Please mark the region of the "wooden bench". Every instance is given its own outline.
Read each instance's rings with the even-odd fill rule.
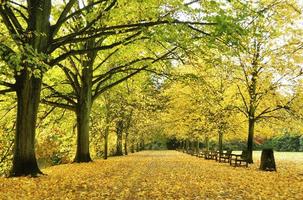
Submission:
[[[198,155],[199,158],[205,158],[205,157],[208,153],[210,151],[204,150],[203,150],[199,152]]]
[[[226,150],[228,151],[219,154],[219,158],[218,161],[221,162],[230,162],[230,159],[232,154],[232,150]]]
[[[191,149],[190,149],[186,152],[189,153],[187,154],[194,155],[195,151]]]
[[[209,159],[216,160],[218,156],[219,152],[217,151],[209,151],[208,154],[205,155],[205,159]]]
[[[243,166],[248,167],[247,153],[248,155],[247,150],[246,152],[245,150],[241,152],[243,153],[239,155],[237,154],[231,154],[231,156],[229,160],[231,166],[238,167]]]

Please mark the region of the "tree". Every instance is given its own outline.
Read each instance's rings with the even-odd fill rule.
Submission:
[[[68,59],[70,63],[58,64],[66,77],[62,82],[67,83],[71,86],[68,93],[61,90],[61,84],[49,85],[45,86],[50,90],[50,94],[43,98],[43,102],[50,105],[73,110],[76,114],[78,131],[77,153],[75,158],[75,162],[87,162],[91,160],[89,153],[89,122],[90,110],[94,101],[105,91],[133,76],[165,58],[175,50],[175,48],[162,44],[161,49],[154,44],[147,45],[150,33],[146,28],[157,26],[162,24],[177,23],[185,24],[183,22],[176,20],[169,22],[166,16],[151,22],[146,22],[144,18],[154,18],[155,12],[162,12],[158,4],[155,10],[150,10],[142,16],[133,16],[129,18],[127,24],[120,24],[112,27],[112,30],[107,28],[101,38],[92,36],[86,37],[86,41],[82,40],[78,50],[82,52],[79,56],[71,54],[68,46],[68,52],[63,54]],[[109,13],[109,19],[100,22],[96,27],[106,27],[114,21],[120,20],[120,16],[111,17],[111,13],[115,13],[121,9],[121,13],[125,12],[124,7],[120,8],[104,7],[104,11]],[[89,9],[86,15],[88,15],[87,19],[83,16],[85,20],[84,24],[89,24],[96,20],[89,17],[92,13]],[[111,45],[106,44],[107,40],[113,41]],[[134,5],[140,7],[149,6],[147,5]],[[72,25],[71,30],[78,29]],[[108,49],[112,50],[107,52],[100,50],[106,50]],[[132,56],[137,52],[137,57]],[[132,55],[125,55],[130,52]],[[59,57],[57,61],[63,59]],[[169,48],[173,50],[166,50]],[[113,77],[120,77],[116,79]]]
[[[1,90],[0,94],[4,94],[10,92],[16,92],[18,105],[14,154],[11,176],[33,175],[34,176],[41,173],[37,165],[35,154],[35,129],[40,98],[43,75],[49,68],[58,64],[71,56],[92,53],[99,50],[110,49],[124,42],[124,40],[116,41],[109,41],[104,45],[97,45],[92,48],[84,49],[77,49],[77,46],[88,39],[100,38],[105,35],[109,34],[115,34],[120,31],[125,32],[159,24],[178,23],[185,24],[177,20],[173,21],[165,19],[151,22],[147,21],[129,24],[110,24],[105,27],[100,27],[96,26],[105,13],[102,10],[106,12],[115,6],[117,2],[116,0],[96,1],[89,1],[89,3],[77,8],[77,0],[71,0],[66,3],[56,5],[50,0],[43,0],[39,1],[33,0],[23,1],[20,3],[5,0],[1,1],[0,14],[5,27],[2,31],[2,35],[9,36],[6,42],[1,42],[0,47],[0,57],[6,64],[7,70],[11,78],[7,81],[1,81],[1,85],[5,86],[5,89]],[[96,10],[94,19],[70,32],[64,26],[69,23],[73,23],[73,19],[88,14],[87,10]],[[79,154],[79,160],[89,160],[87,148],[87,142],[83,138],[83,144],[80,148],[84,150]],[[69,46],[67,52],[60,49]],[[83,125],[79,130],[87,128]],[[89,71],[84,70],[84,73],[89,73]],[[86,119],[79,119],[80,120],[86,121]],[[204,25],[206,23],[197,23]],[[96,11],[101,8],[100,12]]]
[[[225,43],[230,49],[231,54],[227,55],[235,67],[238,71],[235,75],[237,80],[238,94],[242,104],[235,107],[244,114],[247,119],[248,126],[247,149],[249,162],[253,164],[253,156],[252,158],[254,132],[256,122],[271,118],[278,118],[279,110],[288,109],[294,98],[290,91],[295,84],[295,79],[301,75],[300,69],[297,68],[293,61],[292,54],[292,39],[285,39],[285,34],[292,34],[291,23],[298,14],[293,14],[294,2],[278,1],[252,3],[249,2],[237,5],[236,12],[243,17],[241,23],[243,34],[234,33]],[[285,15],[280,16],[282,9]]]

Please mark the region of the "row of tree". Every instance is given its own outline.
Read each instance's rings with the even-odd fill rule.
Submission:
[[[130,77],[167,58],[175,48],[172,42],[167,42],[171,37],[164,38],[160,33],[170,30],[176,32],[175,26],[180,25],[184,27],[197,27],[216,24],[205,20],[189,22],[179,20],[177,15],[182,13],[184,15],[191,10],[190,5],[195,2],[185,3],[181,1],[159,1],[133,2],[113,0],[94,0],[80,1],[74,0],[60,2],[48,0],[37,1],[31,0],[22,2],[10,1],[1,1],[0,15],[2,19],[1,28],[1,34],[0,55],[3,66],[1,70],[1,83],[3,87],[1,94],[15,92],[17,107],[14,147],[13,165],[11,175],[16,176],[40,173],[35,156],[35,140],[38,110],[40,102],[53,106],[71,110],[76,114],[77,122],[77,151],[74,161],[79,162],[86,162],[91,160],[89,152],[89,123],[92,104],[103,93],[110,88],[122,82]]]
[[[163,133],[170,137],[193,139],[209,138],[214,131],[218,130],[220,147],[222,146],[223,134],[227,130],[236,132],[239,123],[233,123],[241,112],[248,122],[248,141],[247,146],[252,163],[252,148],[255,123],[264,119],[281,118],[281,109],[299,114],[301,72],[299,55],[301,47],[299,21],[301,14],[296,2],[284,1],[201,1],[197,0],[186,2],[179,0],[160,1],[92,0],[82,1],[72,0],[60,2],[48,0],[30,0],[21,2],[4,0],[0,5],[1,24],[0,47],[1,68],[0,73],[0,91],[4,117],[9,120],[11,130],[15,130],[15,139],[5,139],[7,147],[14,143],[14,149],[11,176],[34,175],[41,173],[37,163],[35,151],[36,131],[40,134],[49,127],[55,127],[61,119],[65,124],[63,129],[76,130],[76,143],[75,162],[91,162],[90,147],[90,135],[97,139],[96,134],[103,138],[105,159],[108,154],[108,136],[114,126],[117,142],[115,155],[123,155],[122,137],[124,133],[124,154],[128,153],[128,146],[132,146],[152,138],[151,133]],[[147,100],[144,92],[147,83],[153,86],[152,93]],[[16,117],[8,117],[6,110],[12,110],[16,108]],[[118,92],[111,89],[119,84],[124,86]],[[71,121],[71,112],[76,115],[75,126]],[[132,79],[135,75],[139,82]]]

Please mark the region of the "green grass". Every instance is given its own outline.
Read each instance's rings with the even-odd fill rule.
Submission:
[[[302,163],[303,165],[303,152],[279,152],[275,151],[274,154],[275,160],[280,161],[290,161],[298,163]],[[256,159],[260,159],[261,157],[261,151],[254,151],[254,158]]]
[[[297,163],[303,165],[303,152],[282,152],[274,151],[274,156],[276,161],[289,161]],[[261,157],[261,151],[255,151],[254,150],[253,155],[255,161],[260,161]],[[233,151],[233,153],[238,154],[242,153],[240,152],[242,151]]]

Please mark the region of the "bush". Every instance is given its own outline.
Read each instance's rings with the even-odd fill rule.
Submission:
[[[262,146],[264,148],[272,148],[277,151],[302,151],[303,149],[303,145],[302,147],[301,141],[303,137],[298,135],[292,135],[288,133],[286,133],[286,134],[272,138],[266,141]]]

